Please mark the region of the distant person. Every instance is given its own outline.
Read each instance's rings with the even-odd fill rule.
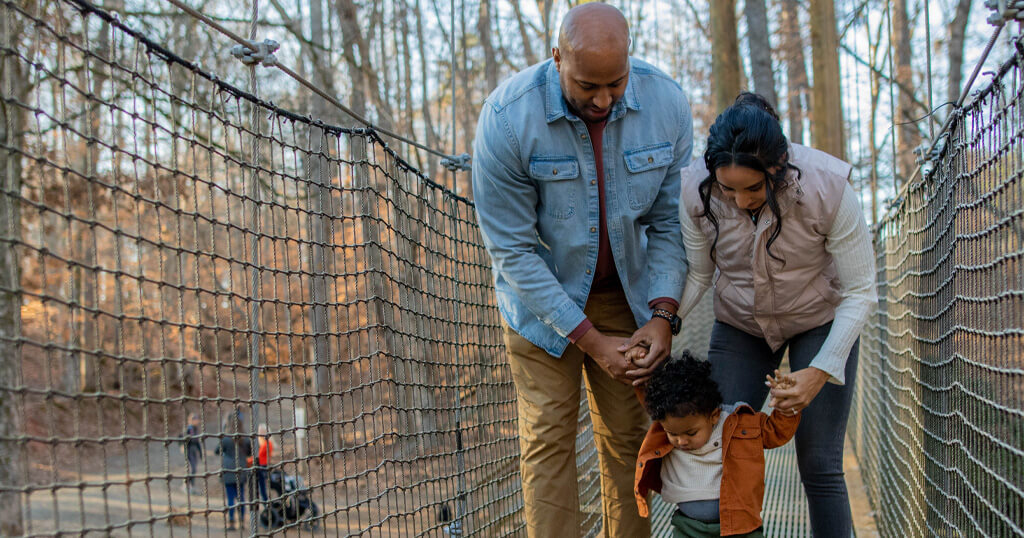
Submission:
[[[251,440],[243,434],[243,427],[240,411],[232,411],[224,418],[222,436],[214,452],[221,456],[221,480],[224,488],[228,519],[227,530],[236,530],[235,519],[235,507],[238,506],[239,516],[239,522],[244,528],[245,508],[245,486],[248,480],[247,460],[252,454]]]
[[[649,523],[638,515],[633,500],[633,470],[648,420],[632,386],[648,376],[654,365],[634,372],[625,357],[627,338],[649,346],[654,361],[665,359],[679,327],[675,312],[682,289],[685,260],[679,225],[679,173],[688,163],[692,147],[692,120],[689,105],[679,84],[660,70],[630,55],[629,23],[617,8],[603,3],[587,3],[572,8],[563,19],[552,58],[516,74],[495,90],[482,106],[473,148],[473,192],[483,241],[492,260],[497,303],[502,317],[507,356],[516,390],[526,535],[565,538],[578,536],[582,527],[576,460],[577,419],[584,380],[599,463],[603,536],[629,538],[650,535]]]
[[[260,423],[257,429],[257,460],[254,467],[256,481],[260,497],[264,502],[268,500],[268,468],[273,452],[273,443],[268,433],[268,426],[264,423]],[[252,457],[250,457],[248,462],[252,465]]]
[[[763,538],[761,514],[765,485],[764,450],[781,446],[792,438],[800,422],[800,413],[785,413],[775,410],[770,416],[743,403],[724,405],[717,385],[711,378],[711,365],[684,352],[681,357],[668,359],[657,368],[645,386],[645,406],[654,423],[649,429],[639,454],[635,480],[636,501],[641,515],[649,515],[647,496],[650,491],[658,491],[664,501],[676,507],[670,519],[674,538],[699,538],[725,536]],[[770,385],[785,385],[793,381],[776,372],[776,377],[767,377]],[[644,351],[635,347],[627,354],[638,358]]]
[[[190,413],[184,434],[184,440],[183,451],[186,458],[188,472],[185,480],[183,484],[183,488],[187,493],[198,494],[200,492],[196,485],[197,476],[200,472],[199,465],[199,461],[203,459],[203,444],[200,435],[200,418],[198,413]]]
[[[787,141],[775,111],[763,97],[745,91],[717,118],[709,133],[703,158],[682,171],[681,223],[688,265],[680,312],[683,318],[713,281],[715,319],[707,355],[726,404],[743,401],[760,408],[769,393],[764,377],[778,367],[787,349],[793,386],[771,388],[772,406],[781,411],[803,411],[803,421],[795,436],[798,465],[808,504],[813,535],[827,537],[851,536],[852,518],[843,469],[843,449],[857,366],[859,335],[877,303],[875,260],[871,237],[856,193],[849,182],[851,165],[826,153]]]

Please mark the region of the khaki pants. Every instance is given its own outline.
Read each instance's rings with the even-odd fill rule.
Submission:
[[[571,344],[560,358],[554,358],[505,326],[504,337],[517,396],[522,478],[525,506],[525,523],[530,537],[568,538],[582,535],[575,451],[582,374],[585,381],[595,441],[600,463],[603,522],[602,536],[610,538],[650,537],[649,522],[639,516],[633,491],[634,474],[638,452],[649,424],[649,420],[632,387],[614,380],[593,360]],[[637,328],[622,290],[611,292],[591,295],[585,309],[588,319],[604,334],[628,338]]]

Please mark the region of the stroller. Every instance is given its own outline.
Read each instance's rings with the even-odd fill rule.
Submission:
[[[272,498],[265,508],[259,513],[259,522],[262,527],[269,529],[277,529],[289,524],[302,521],[304,527],[308,530],[316,529],[319,524],[318,517],[320,513],[318,505],[313,501],[309,492],[304,486],[301,477],[289,475],[279,470],[269,472],[268,478],[269,488],[272,492]]]

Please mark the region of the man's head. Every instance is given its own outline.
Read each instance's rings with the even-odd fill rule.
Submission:
[[[562,21],[557,47],[552,48],[553,58],[560,75],[560,83],[564,98],[574,113],[586,122],[599,122],[607,118],[613,106],[625,93],[629,75],[629,31],[627,21],[619,10],[612,6],[600,3],[588,3],[572,8]]]

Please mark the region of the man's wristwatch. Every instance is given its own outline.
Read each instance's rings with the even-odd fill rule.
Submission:
[[[681,318],[675,314],[667,310],[661,309],[654,309],[652,312],[652,316],[662,318],[669,322],[672,335],[678,335],[681,328]]]

